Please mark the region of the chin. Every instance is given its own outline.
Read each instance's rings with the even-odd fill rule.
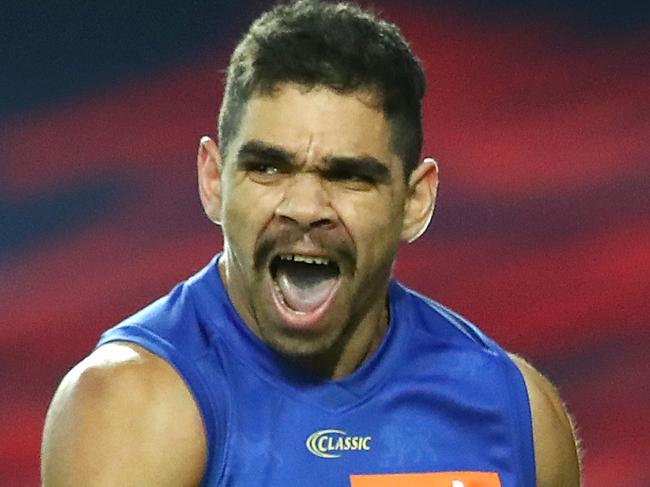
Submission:
[[[287,333],[272,333],[267,336],[263,336],[263,340],[275,351],[288,358],[299,361],[313,359],[328,354],[336,345],[339,334],[321,334],[293,332]]]

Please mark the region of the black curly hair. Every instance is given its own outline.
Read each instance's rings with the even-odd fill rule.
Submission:
[[[222,158],[226,160],[228,147],[238,130],[246,103],[254,93],[271,94],[279,83],[292,82],[310,88],[322,86],[344,93],[367,89],[373,92],[391,125],[391,148],[403,160],[405,178],[418,165],[422,142],[421,102],[425,91],[425,78],[422,67],[399,30],[396,26],[351,3],[333,3],[320,0],[299,0],[279,4],[256,19],[233,52],[226,74],[225,90],[218,121],[218,133]]]

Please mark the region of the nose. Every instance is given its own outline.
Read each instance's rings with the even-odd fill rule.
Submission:
[[[331,198],[321,178],[317,174],[304,173],[294,175],[287,183],[282,199],[274,213],[283,220],[294,222],[305,230],[319,226],[328,226],[333,224],[336,218],[336,214],[331,204]]]

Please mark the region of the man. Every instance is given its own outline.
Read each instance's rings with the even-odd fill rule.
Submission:
[[[445,308],[408,290],[390,277],[399,240],[414,241],[426,228],[433,212],[439,170],[431,158],[418,163],[422,140],[420,105],[424,90],[424,73],[397,28],[353,6],[304,1],[278,6],[257,20],[232,54],[219,121],[219,146],[208,137],[201,139],[198,156],[199,193],[207,216],[222,227],[225,249],[207,267],[168,295],[104,334],[97,349],[66,376],[54,398],[45,425],[42,466],[44,486],[59,486],[447,486],[559,487],[579,485],[579,463],[571,422],[553,386],[521,359],[507,354],[472,325]]]

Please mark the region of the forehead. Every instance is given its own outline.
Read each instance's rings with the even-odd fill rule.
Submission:
[[[309,89],[293,84],[281,84],[270,94],[254,94],[248,102],[240,126],[236,146],[241,146],[251,139],[282,147],[305,161],[333,156],[370,156],[392,165],[400,162],[390,145],[390,126],[374,96],[368,90],[342,94],[325,87]]]

